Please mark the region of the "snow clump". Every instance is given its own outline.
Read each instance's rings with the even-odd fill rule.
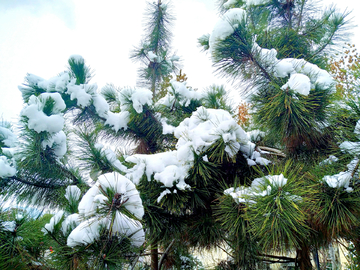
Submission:
[[[65,108],[65,104],[60,95],[61,94],[55,93],[51,96],[43,95],[48,93],[44,93],[37,97],[32,95],[29,100],[28,105],[21,111],[20,116],[28,118],[27,124],[28,128],[34,130],[39,133],[45,131],[51,133],[56,133],[63,129],[64,125],[64,121],[63,116],[58,111]],[[46,101],[50,96],[55,104],[53,110],[54,114],[46,115],[43,111]]]
[[[51,218],[49,223],[46,224],[42,230],[45,233],[43,234],[47,234],[48,232],[52,233],[53,232],[56,225],[60,222],[63,217],[65,213],[63,210],[60,210]]]
[[[242,9],[238,8],[232,8],[234,9],[229,9],[218,21],[215,25],[209,39],[209,44],[210,54],[213,55],[213,54],[218,42],[222,40],[225,40],[226,38],[234,33],[234,30],[239,24],[242,20],[246,19],[246,11]]]
[[[11,161],[6,157],[4,156],[0,156],[0,178],[12,177],[13,176],[16,174],[16,169],[11,165]]]
[[[298,93],[306,96],[309,95],[311,89],[315,89],[315,85],[319,85],[323,88],[330,88],[334,90],[334,81],[331,75],[326,71],[320,68],[316,65],[308,62],[303,59],[286,58],[279,60],[276,57],[278,52],[274,49],[269,50],[269,49],[262,48],[255,42],[254,42],[252,51],[257,54],[262,63],[270,67],[272,71],[274,76],[278,77],[283,78],[290,76],[288,82],[281,87],[282,90],[286,90],[289,88],[293,90]]]
[[[72,200],[78,201],[79,199],[81,194],[81,190],[75,185],[70,185],[69,187],[68,185],[65,191],[65,198],[70,202]]]
[[[66,137],[65,133],[62,130],[57,133],[56,133],[46,140],[42,141],[42,146],[45,150],[47,146],[48,147],[53,149],[55,155],[59,158],[61,158],[66,154],[67,150]]]
[[[17,138],[15,134],[8,128],[4,126],[3,127],[1,121],[0,124],[0,141],[7,147],[15,147],[17,143]]]
[[[148,155],[137,154],[127,157],[125,161],[135,164],[132,168],[128,169],[126,176],[134,183],[138,185],[144,174],[148,181],[155,180],[162,183],[165,189],[157,199],[159,203],[165,195],[170,194],[169,188],[175,187],[174,193],[177,190],[185,190],[191,187],[185,181],[194,162],[194,154],[201,156],[215,143],[219,140],[223,141],[225,145],[225,151],[229,157],[232,157],[240,151],[250,160],[254,151],[255,145],[249,141],[249,135],[241,128],[227,111],[219,109],[208,109],[200,106],[190,117],[183,120],[178,127],[173,127],[174,136],[178,139],[176,146],[176,150]],[[253,165],[260,164],[266,165],[270,163],[268,160],[261,158],[258,151]],[[202,160],[209,162],[207,156]]]
[[[285,178],[283,174],[278,175],[269,175],[259,178],[254,179],[250,187],[245,187],[243,186],[235,188],[230,188],[225,190],[224,194],[232,197],[236,203],[244,203],[250,205],[256,203],[254,199],[258,196],[262,197],[271,195],[271,194],[274,189],[278,189],[285,186],[287,183],[288,178]],[[291,195],[288,191],[283,194],[289,199],[295,202],[303,200],[300,196],[295,195]]]
[[[67,245],[71,247],[79,245],[89,244],[100,238],[100,229],[109,229],[111,225],[113,234],[118,233],[123,236],[128,237],[132,240],[132,244],[138,247],[144,243],[145,239],[145,234],[141,224],[138,220],[143,218],[144,212],[140,196],[134,184],[127,178],[117,173],[108,173],[100,176],[94,186],[88,190],[81,200],[78,207],[80,216],[84,219],[69,235],[67,241]],[[115,217],[113,221],[109,215],[101,214],[97,214],[100,209],[107,210],[103,213],[108,213],[115,210]],[[123,207],[133,215],[138,221],[131,218],[121,211]],[[107,198],[109,189],[115,194],[113,198]],[[112,201],[110,207],[106,202],[110,199]]]
[[[168,91],[165,97],[161,98],[156,104],[157,105],[163,105],[171,109],[176,109],[176,107],[177,101],[181,106],[185,106],[185,107],[189,106],[191,101],[194,100],[199,100],[203,97],[203,93],[199,92],[187,87],[185,82],[179,82],[175,80],[171,80],[170,82],[171,86],[169,88],[168,86]]]

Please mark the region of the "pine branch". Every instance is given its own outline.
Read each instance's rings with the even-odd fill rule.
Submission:
[[[62,185],[53,185],[45,184],[37,182],[31,182],[20,178],[16,176],[13,176],[8,178],[27,185],[42,188],[46,188],[55,189],[64,187],[68,186],[68,184]]]
[[[272,255],[268,254],[264,254],[260,253],[259,256],[273,258],[273,259],[286,260],[289,262],[295,262],[295,258],[288,257],[284,256]]]
[[[173,239],[166,249],[164,253],[162,255],[160,259],[158,269],[161,269],[163,263],[170,249],[174,243],[175,241],[175,239]]]

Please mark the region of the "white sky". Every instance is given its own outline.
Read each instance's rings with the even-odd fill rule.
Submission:
[[[32,73],[45,79],[49,79],[65,69],[68,57],[73,54],[81,54],[96,73],[91,82],[97,83],[100,89],[107,83],[112,83],[118,86],[135,86],[137,75],[137,66],[129,60],[129,54],[133,46],[138,45],[143,34],[143,17],[146,0],[105,0],[101,1],[89,0],[59,0],[55,1],[45,0],[0,0],[0,118],[13,122],[19,114],[23,104],[20,92],[16,86],[23,84],[26,73]],[[183,60],[183,71],[187,74],[189,86],[202,89],[214,83],[220,84],[226,82],[215,77],[209,58],[206,54],[202,53],[197,45],[197,38],[211,31],[218,18],[215,6],[216,0],[172,0],[176,20],[173,30],[174,38],[172,46],[177,53]],[[356,12],[360,6],[357,1],[349,0],[323,0],[324,4],[334,2],[343,10],[347,7],[353,11],[354,23],[360,25],[360,18]],[[354,28],[354,41],[360,49],[360,41],[359,28]],[[234,87],[228,86],[229,91]]]

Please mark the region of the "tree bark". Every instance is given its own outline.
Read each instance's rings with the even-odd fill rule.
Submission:
[[[157,242],[151,244],[151,270],[158,270],[158,247]]]
[[[308,246],[304,244],[301,247],[301,249],[297,249],[296,254],[297,252],[297,264],[299,269],[302,270],[311,270],[312,268],[311,260],[310,255],[310,250]]]

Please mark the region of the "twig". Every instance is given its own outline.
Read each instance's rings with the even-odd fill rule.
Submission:
[[[269,151],[274,152],[269,154],[274,154],[282,157],[286,157],[286,155],[284,153],[277,149],[264,146],[257,146],[258,149],[266,151]]]
[[[291,261],[295,261],[295,258],[283,256],[272,255],[266,254],[261,254],[260,252],[259,256],[273,258],[273,259],[286,260]]]
[[[217,244],[216,246],[219,248],[229,256],[233,258],[235,257],[233,256],[229,253],[223,248],[219,245]]]
[[[174,244],[175,240],[174,238],[166,249],[162,256],[161,257],[159,263],[158,269],[161,269],[162,264],[165,259],[166,256],[173,244]]]

